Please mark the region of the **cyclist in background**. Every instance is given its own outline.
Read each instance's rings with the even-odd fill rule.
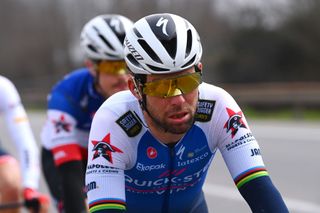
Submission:
[[[85,169],[87,161],[87,142],[92,119],[96,111],[105,99],[117,92],[127,89],[127,84],[128,76],[126,72],[126,65],[124,61],[123,48],[123,44],[125,33],[132,25],[132,21],[123,16],[115,14],[108,15],[100,15],[90,20],[83,28],[81,34],[81,45],[87,55],[86,67],[75,70],[66,76],[54,86],[48,98],[47,120],[44,126],[41,134],[42,144],[42,159],[43,171],[52,196],[56,202],[59,212],[72,213],[80,213],[87,212],[87,208],[85,202],[85,192],[84,181]]]
[[[10,204],[16,203],[17,205],[24,200],[26,207],[32,212],[39,212],[43,213],[48,212],[49,204],[49,197],[43,194],[38,192],[40,174],[39,161],[39,151],[26,114],[19,95],[15,87],[11,81],[3,76],[0,75],[0,113],[4,118],[5,123],[8,128],[12,141],[14,142],[19,154],[19,162],[11,155],[0,146],[0,204]],[[10,209],[0,211],[9,213],[20,212],[20,208],[12,208]]]
[[[217,150],[220,151],[236,185],[253,212],[265,212],[288,213],[287,208],[280,194],[272,182],[261,157],[260,149],[239,106],[229,94],[221,88],[202,82],[202,66],[201,61],[202,47],[198,33],[186,19],[172,14],[155,14],[139,19],[127,33],[125,40],[125,59],[132,76],[128,83],[130,91],[122,91],[109,98],[98,110],[93,120],[89,136],[88,161],[86,179],[90,212],[97,213],[124,211],[132,213],[142,212],[163,213],[204,213],[208,211],[202,188],[210,165]]]

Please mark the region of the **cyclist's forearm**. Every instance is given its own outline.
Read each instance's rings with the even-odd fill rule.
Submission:
[[[241,194],[247,202],[253,212],[257,213],[260,212],[268,212],[287,213],[289,212],[280,194],[273,184],[269,176],[264,176],[255,179],[245,184],[239,188]]]
[[[73,161],[71,162],[65,163],[59,166],[59,171],[61,175],[62,186],[63,190],[63,199],[65,211],[67,213],[72,213],[76,212],[83,213],[87,212],[87,208],[85,204],[85,198],[83,189],[84,185],[84,173],[82,167],[82,162],[80,161]]]

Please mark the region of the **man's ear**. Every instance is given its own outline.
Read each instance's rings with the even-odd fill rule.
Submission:
[[[95,66],[96,66],[93,61],[89,60],[91,59],[86,59],[84,62],[86,67],[87,67],[91,74],[95,77],[97,76],[97,72]]]
[[[198,72],[202,73],[203,65],[200,61],[199,63],[195,65],[195,71]]]
[[[141,94],[138,88],[138,84],[137,86],[136,84],[133,77],[131,76],[128,81],[128,87],[132,94],[139,100],[141,100],[142,99]]]

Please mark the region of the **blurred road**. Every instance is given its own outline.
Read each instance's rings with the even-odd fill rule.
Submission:
[[[320,193],[318,184],[320,177],[319,161],[320,157],[318,153],[320,149],[320,122],[286,121],[278,121],[248,120],[252,131],[259,143],[265,163],[274,183],[280,191],[286,202],[291,213],[320,213]],[[218,153],[215,158],[209,171],[205,187],[206,198],[210,209],[210,213],[248,213],[250,210],[236,189],[219,153]],[[29,112],[29,118],[36,137],[39,142],[39,133],[42,125],[46,116],[42,113]],[[0,138],[4,146],[16,156],[17,154],[7,135],[2,119],[0,122]],[[46,192],[47,188],[42,178],[41,183],[41,191]],[[57,212],[52,209],[51,213]]]
[[[252,121],[248,120],[249,124],[253,133],[258,141],[260,146],[263,158],[273,182],[281,193],[291,213],[320,213],[320,193],[318,184],[320,176],[319,162],[320,158],[318,152],[320,149],[320,122],[302,122],[294,121],[290,122],[270,121]],[[244,213],[250,212],[250,210],[244,202],[240,194],[236,189],[226,168],[220,155],[218,155],[211,166],[208,176],[205,189],[209,206],[210,212],[225,213],[231,212]]]

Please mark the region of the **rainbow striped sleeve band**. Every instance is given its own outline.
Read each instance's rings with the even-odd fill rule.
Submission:
[[[109,209],[126,210],[125,200],[116,199],[112,199],[108,198],[110,199],[101,199],[95,200],[89,203],[89,211],[90,213],[94,213],[101,210]]]
[[[243,185],[256,178],[264,176],[268,176],[268,172],[267,172],[265,167],[254,167],[256,168],[252,168],[242,173],[235,178],[234,181],[238,189],[242,187]]]

